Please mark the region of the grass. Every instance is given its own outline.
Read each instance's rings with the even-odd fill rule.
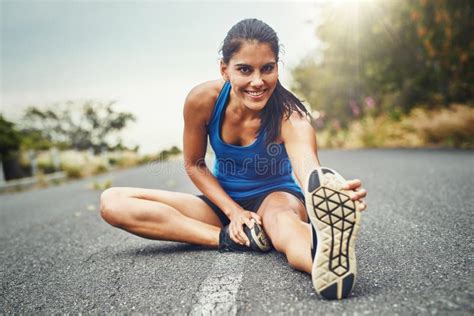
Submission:
[[[98,190],[102,191],[112,186],[112,179],[106,179],[103,181],[93,181],[90,186],[90,188],[94,190]]]
[[[128,168],[147,163],[151,161],[163,161],[172,159],[182,152],[176,147],[174,147],[169,150],[165,150],[155,155],[141,155],[134,151],[123,151],[107,152],[100,155],[95,155],[89,151],[66,150],[59,153],[59,157],[60,163],[59,168],[55,168],[52,156],[50,151],[36,151],[37,171],[37,177],[41,180],[45,174],[60,170],[65,172],[70,179],[75,179],[87,177],[103,173],[112,170]],[[27,151],[20,152],[20,163],[25,169],[30,169],[31,160]],[[102,183],[94,183],[90,186],[95,189],[107,188],[111,186],[111,181],[106,181]]]
[[[474,108],[466,105],[454,104],[446,108],[430,109],[419,106],[406,115],[393,115],[385,113],[377,116],[368,115],[357,121],[351,123],[347,129],[326,129],[318,132],[318,142],[321,147],[326,148],[400,148],[435,147],[474,149]]]
[[[35,176],[37,181],[34,187],[38,188],[45,187],[51,184],[59,184],[64,181],[61,179],[52,180],[47,178],[47,174],[57,171],[62,171],[66,173],[68,179],[78,179],[92,176],[118,169],[123,169],[158,161],[164,161],[178,159],[181,157],[181,150],[175,146],[171,148],[160,152],[156,154],[141,155],[134,151],[128,150],[123,151],[107,152],[99,155],[95,155],[89,151],[68,150],[59,152],[58,164],[56,167],[50,150],[32,152],[27,150],[21,150],[14,153],[18,158],[19,166],[27,175],[31,174],[31,159],[30,154],[34,153],[36,160],[36,171]],[[101,181],[97,180],[90,183],[89,188],[96,190],[104,190],[112,186],[112,179],[106,179]],[[19,191],[29,188],[25,186],[14,188]]]

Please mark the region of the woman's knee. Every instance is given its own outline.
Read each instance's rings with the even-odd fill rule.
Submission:
[[[272,208],[271,211],[264,212],[262,215],[262,218],[264,226],[268,226],[275,227],[275,229],[279,230],[280,226],[284,225],[287,221],[292,219],[294,218],[298,218],[294,211],[288,208],[284,207],[280,207],[276,208]]]
[[[275,209],[271,212],[267,212],[263,214],[263,225],[265,229],[269,234],[271,239],[274,246],[278,251],[282,251],[287,243],[289,237],[291,239],[291,233],[292,221],[299,221],[299,218],[293,210],[287,208],[283,208],[278,210]]]
[[[100,198],[100,212],[103,219],[107,222],[113,226],[118,227],[122,224],[119,206],[121,204],[120,202],[124,197],[121,191],[121,188],[117,187],[112,187],[103,191]]]

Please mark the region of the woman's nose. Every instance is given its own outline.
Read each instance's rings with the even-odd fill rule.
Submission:
[[[251,84],[251,86],[256,87],[261,87],[263,85],[263,81],[260,74],[256,74],[252,79]]]

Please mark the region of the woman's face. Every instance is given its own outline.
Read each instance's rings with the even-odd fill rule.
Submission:
[[[275,54],[273,52],[270,45],[266,43],[248,42],[243,43],[239,51],[233,55],[228,64],[221,62],[221,73],[225,79],[230,81],[232,88],[233,96],[242,102],[248,108],[257,111],[263,109],[273,92],[276,86],[278,78],[278,66]]]

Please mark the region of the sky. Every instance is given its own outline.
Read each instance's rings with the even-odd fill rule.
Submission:
[[[154,153],[175,145],[182,148],[182,113],[185,97],[192,88],[202,82],[220,78],[218,63],[220,46],[228,30],[236,23],[245,18],[258,18],[270,25],[277,33],[285,49],[280,58],[280,79],[285,87],[291,84],[290,69],[319,46],[314,33],[317,17],[317,7],[313,2],[225,1],[54,1],[0,1],[1,20],[0,111],[8,120],[18,122],[27,105],[48,106],[58,102],[96,100],[103,102],[117,100],[115,110],[132,112],[138,120],[121,133],[125,144],[130,146],[139,145],[141,153]]]

